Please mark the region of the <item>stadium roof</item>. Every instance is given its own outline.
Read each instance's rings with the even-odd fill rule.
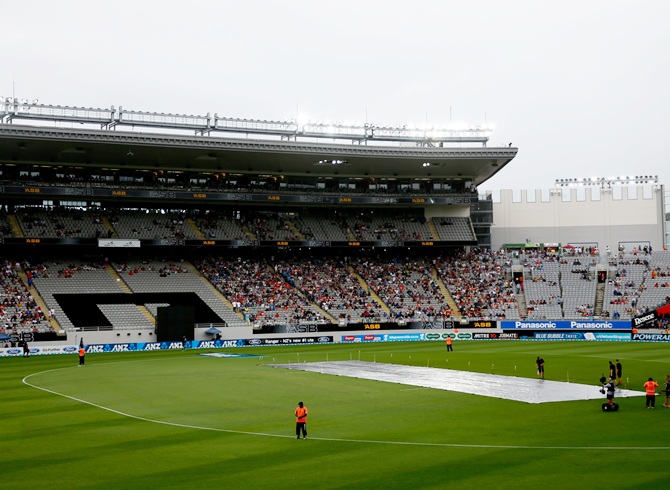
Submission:
[[[390,127],[316,124],[299,126],[291,122],[261,121],[144,113],[107,109],[100,110],[39,106],[42,111],[16,110],[6,104],[0,114],[0,164],[40,165],[108,169],[120,168],[171,171],[216,172],[324,177],[426,178],[471,181],[478,186],[493,176],[512,160],[518,151],[512,147],[492,148],[485,147],[489,135],[480,129],[422,131]]]

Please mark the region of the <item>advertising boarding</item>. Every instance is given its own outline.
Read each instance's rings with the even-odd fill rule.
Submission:
[[[535,320],[520,321],[500,321],[502,331],[509,330],[517,331],[520,330],[537,331],[566,330],[570,331],[574,330],[595,331],[625,331],[630,332],[632,328],[629,321],[590,320]]]

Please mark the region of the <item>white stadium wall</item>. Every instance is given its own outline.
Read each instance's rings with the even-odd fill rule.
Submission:
[[[427,206],[424,210],[424,216],[428,219],[439,217],[461,217],[468,218],[470,215],[470,204],[462,205],[441,204],[443,205],[437,205]]]
[[[510,190],[501,190],[499,201],[493,200],[493,224],[491,230],[491,244],[493,249],[499,249],[503,244],[516,243],[527,243],[595,244],[603,250],[608,246],[614,251],[619,244],[624,244],[629,251],[634,243],[649,244],[656,250],[662,250],[665,240],[664,190],[662,185],[602,188],[555,188],[548,191],[522,191],[515,193]]]

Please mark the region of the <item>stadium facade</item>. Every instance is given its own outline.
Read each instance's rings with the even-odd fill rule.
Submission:
[[[0,107],[0,155],[4,201],[13,205],[96,206],[119,208],[185,208],[203,211],[217,209],[226,212],[250,206],[296,213],[318,214],[325,208],[350,215],[358,213],[394,213],[407,219],[456,219],[465,221],[465,230],[456,237],[442,237],[438,230],[399,239],[361,239],[353,235],[341,240],[300,240],[306,242],[327,242],[320,245],[373,246],[419,246],[490,245],[491,206],[479,206],[478,186],[504,168],[517,155],[516,147],[488,148],[489,130],[478,127],[437,129],[396,127],[371,124],[357,125],[221,118],[216,115],[196,116],[148,113],[118,109],[97,109],[41,105],[6,97]],[[224,246],[260,245],[256,238],[246,237],[238,243],[215,243]],[[469,215],[479,213],[482,217],[474,226]],[[8,236],[4,244],[22,244]]]
[[[493,203],[492,247],[499,248],[510,243],[557,243],[588,247],[595,247],[604,251],[608,248],[615,251],[622,247],[629,249],[651,246],[655,251],[665,248],[666,229],[664,188],[660,183],[633,186],[589,187],[557,187],[544,192],[539,190],[514,192],[510,190],[501,191],[499,201]]]
[[[333,264],[358,276],[350,286],[370,296],[378,277],[367,277],[365,268],[410,257],[424,258],[431,270],[401,270],[415,282],[445,283],[436,264],[444,257],[513,244],[559,247],[563,243],[589,248],[651,245],[656,251],[663,247],[664,227],[662,185],[649,190],[585,196],[574,190],[515,195],[505,190],[499,202],[479,194],[478,187],[512,162],[518,150],[512,146],[490,148],[488,128],[416,128],[319,122],[274,121],[171,114],[42,105],[8,97],[0,100],[0,153],[3,256],[9,263],[24,261],[21,280],[34,287],[43,311],[54,310],[60,343],[75,344],[85,336],[87,343],[155,348],[165,345],[152,327],[132,327],[175,315],[197,325],[192,333],[200,346],[245,345],[340,341],[435,340],[458,334],[463,338],[518,338],[557,329],[570,338],[603,328],[613,341],[630,335],[630,310],[622,323],[594,319],[604,306],[591,307],[590,319],[563,323],[573,312],[558,321],[524,323],[524,306],[514,299],[513,269],[500,258],[483,257],[495,268],[481,273],[498,275],[504,288],[488,306],[476,298],[465,305],[432,305],[429,313],[394,313],[383,300],[375,315],[363,310],[353,319],[304,302],[302,317],[294,322],[268,321],[269,314],[279,316],[277,305],[247,315],[238,304],[235,279],[249,272],[249,263],[265,261],[263,269],[252,272],[299,302],[307,300],[306,285],[296,295],[291,265],[281,270],[282,257],[338,258]],[[221,283],[218,271],[208,276],[211,263],[193,267],[204,257],[230,271],[239,265],[239,255],[246,255],[244,267]],[[58,271],[58,278],[45,272],[50,261]],[[151,273],[161,283],[143,281]],[[88,263],[104,266],[91,272]],[[608,267],[586,272],[587,277]]]

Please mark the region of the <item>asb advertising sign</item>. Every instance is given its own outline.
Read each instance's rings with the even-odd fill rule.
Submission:
[[[413,330],[431,330],[452,329],[458,326],[452,321],[428,321],[424,322],[409,322],[405,323],[385,322],[357,323],[349,323],[345,325],[331,324],[332,323],[322,324],[304,324],[298,325],[276,324],[269,324],[260,326],[253,330],[254,335],[273,334],[304,334],[302,333],[315,334],[324,332],[363,331]],[[486,322],[492,323],[495,329],[495,322]]]
[[[475,320],[477,321],[459,322],[458,324],[458,328],[469,329],[469,328],[473,329],[482,328],[497,328],[497,321],[483,320]]]
[[[48,332],[22,332],[9,334],[9,337],[1,341],[0,344],[6,347],[12,347],[11,343],[15,347],[20,340],[24,340],[29,343],[36,342],[52,342],[56,341],[60,342],[64,342],[68,339],[66,335],[59,335],[59,333],[55,331],[50,331]]]
[[[552,330],[589,330],[593,331],[606,330],[611,330],[630,331],[632,327],[629,321],[620,321],[572,320],[573,321],[560,320],[556,321],[542,320],[536,321],[500,321],[502,330],[529,330],[533,331]]]

